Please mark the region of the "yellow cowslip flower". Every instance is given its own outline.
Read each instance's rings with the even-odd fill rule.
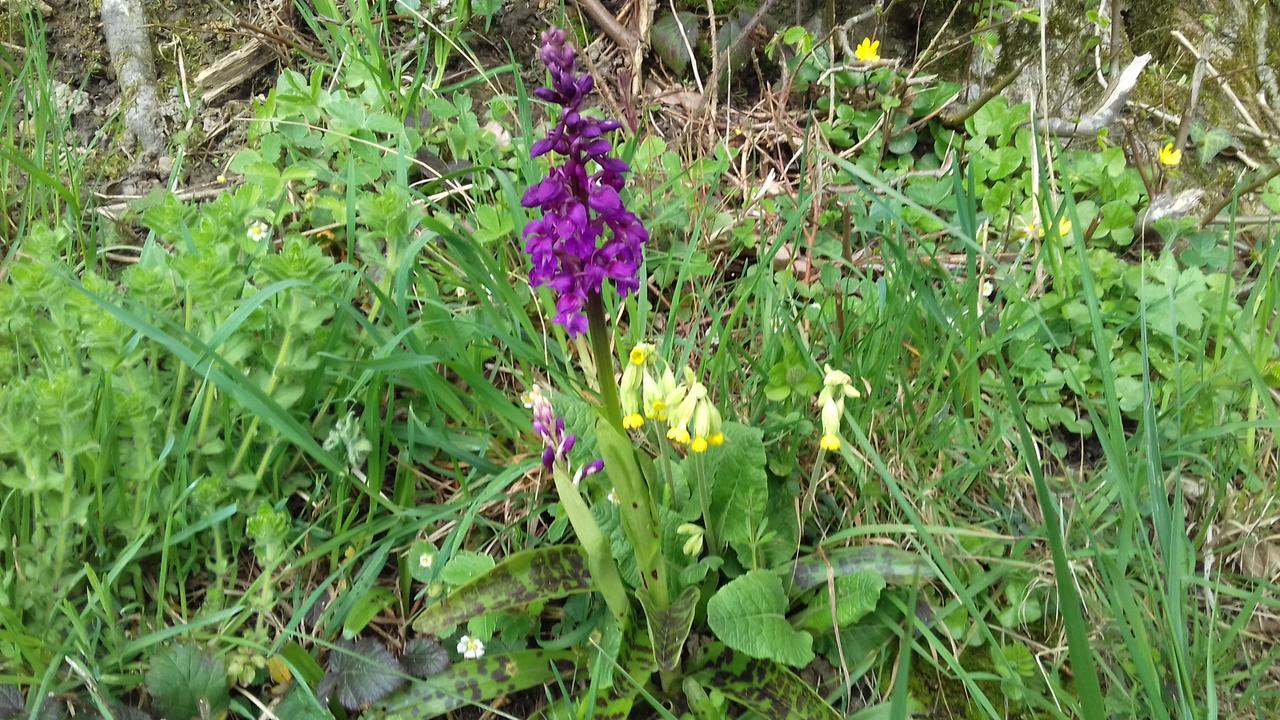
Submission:
[[[1161,148],[1159,152],[1159,160],[1161,164],[1167,167],[1174,167],[1180,164],[1182,157],[1182,150],[1174,147],[1171,141]]]
[[[640,428],[643,424],[645,417],[641,414],[642,404],[642,389],[651,379],[650,367],[654,349],[652,345],[645,343],[639,343],[629,352],[629,361],[623,372],[619,386],[623,415],[623,427],[628,430]]]
[[[689,557],[696,557],[701,551],[703,546],[705,531],[701,526],[690,523],[683,523],[677,527],[677,534],[688,537],[682,547],[682,552]]]
[[[724,444],[721,415],[709,399],[707,389],[697,380],[692,371],[686,368],[685,373],[686,379],[684,396],[670,413],[671,426],[666,436],[677,443],[689,445],[691,451],[697,453],[705,453],[710,446]]]
[[[860,398],[860,393],[853,385],[849,375],[833,368],[828,364],[824,366],[824,385],[818,396],[823,434],[820,440],[820,447],[826,451],[835,451],[840,448],[839,427],[843,414],[845,398]]]
[[[858,62],[876,62],[880,60],[879,50],[881,43],[879,40],[873,40],[868,37],[863,39],[859,45],[855,48],[855,57]]]
[[[645,375],[643,387],[643,406],[646,419],[667,422],[669,413],[682,402],[687,392],[687,388],[678,382],[673,372],[668,366],[663,372],[661,376],[656,378],[649,374]]]
[[[641,343],[633,347],[629,354],[629,360],[631,365],[636,366],[643,366],[653,349],[652,345]]]

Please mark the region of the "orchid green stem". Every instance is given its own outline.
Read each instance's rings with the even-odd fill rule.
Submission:
[[[609,332],[601,295],[591,295],[587,303],[587,311],[595,368],[606,418],[614,428],[625,435],[616,379],[615,380]]]

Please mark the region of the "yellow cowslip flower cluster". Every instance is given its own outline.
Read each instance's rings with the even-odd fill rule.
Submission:
[[[620,389],[624,428],[630,430],[641,428],[647,420],[668,424],[667,438],[679,444],[687,445],[695,453],[705,452],[709,447],[724,444],[721,416],[709,399],[706,387],[698,382],[692,370],[684,368],[684,382],[678,382],[674,372],[657,354],[653,345],[641,342],[628,353],[628,363],[622,374]]]
[[[860,393],[853,385],[849,374],[833,369],[829,364],[824,366],[825,375],[823,387],[818,397],[821,412],[822,434],[819,447],[827,451],[837,451],[840,447],[839,425],[843,415],[845,398],[860,398]]]

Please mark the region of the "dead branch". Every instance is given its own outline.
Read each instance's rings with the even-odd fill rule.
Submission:
[[[639,46],[639,39],[629,30],[621,25],[617,19],[597,0],[575,0],[579,6],[617,45],[627,52],[634,53]]]
[[[1119,116],[1135,86],[1142,71],[1151,59],[1151,54],[1144,54],[1133,59],[1113,82],[1107,96],[1095,111],[1076,122],[1059,118],[1046,118],[1041,121],[1040,127],[1043,132],[1058,136],[1074,136],[1078,137],[1095,135],[1102,129],[1113,123]]]
[[[138,143],[146,156],[157,157],[165,151],[166,139],[161,123],[153,57],[143,6],[139,0],[103,0],[100,13],[105,37],[119,87],[125,125],[131,138]]]

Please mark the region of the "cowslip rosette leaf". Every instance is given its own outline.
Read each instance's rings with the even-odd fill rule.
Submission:
[[[709,643],[694,658],[692,679],[704,686],[718,690],[732,700],[764,718],[787,718],[793,720],[837,720],[840,716],[811,686],[782,665],[765,659],[753,658],[718,643]]]
[[[413,623],[414,630],[426,634],[440,634],[472,618],[492,612],[515,609],[537,601],[558,598],[594,590],[585,553],[577,546],[565,545],[521,551],[512,555],[492,569],[458,588],[440,602],[426,608]]]
[[[763,520],[769,497],[767,473],[765,469],[767,461],[762,431],[738,423],[728,422],[723,424],[724,444],[706,455],[707,473],[712,479],[711,504],[713,516],[707,520],[712,523],[715,535],[730,543],[741,545],[752,541]]]
[[[753,570],[724,585],[707,603],[707,621],[715,635],[729,647],[751,657],[772,660],[794,666],[804,666],[813,660],[812,636],[805,632],[797,630],[787,620],[788,599],[781,580],[777,575],[765,570]]]

